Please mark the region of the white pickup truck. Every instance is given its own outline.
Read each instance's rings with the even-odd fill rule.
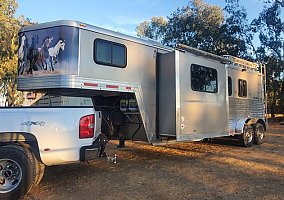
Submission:
[[[101,112],[95,111],[93,107],[25,107],[21,108],[0,108],[0,199],[17,199],[24,195],[33,187],[39,183],[44,173],[44,166],[67,164],[72,162],[87,161],[103,155],[105,146],[107,142],[107,138],[101,133],[101,127],[102,117]]]

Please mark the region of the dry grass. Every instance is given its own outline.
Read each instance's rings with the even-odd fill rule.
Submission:
[[[32,191],[23,200],[60,199],[134,199],[244,199],[284,199],[284,126],[272,125],[268,131],[267,142],[262,145],[245,148],[239,146],[235,141],[219,139],[210,144],[198,142],[173,144],[168,146],[158,147],[154,147],[148,144],[141,142],[133,142],[127,141],[126,148],[120,149],[116,148],[117,141],[113,141],[109,144],[107,152],[112,155],[117,154],[117,164],[108,163],[106,159],[93,161],[88,164],[77,164],[51,167],[47,168],[45,176],[39,186]]]

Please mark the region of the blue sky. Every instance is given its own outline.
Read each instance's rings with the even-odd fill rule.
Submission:
[[[179,7],[182,7],[188,4],[188,0],[109,0],[57,0],[38,0],[34,1],[30,0],[18,0],[19,6],[16,15],[23,15],[39,23],[63,19],[71,19],[80,21],[109,29],[131,35],[136,35],[135,30],[136,25],[144,20],[148,20],[153,16],[168,16]],[[262,8],[263,7],[262,0],[240,0],[241,4],[247,9],[250,18],[256,17]],[[205,0],[205,2],[223,7],[225,4],[225,0]]]

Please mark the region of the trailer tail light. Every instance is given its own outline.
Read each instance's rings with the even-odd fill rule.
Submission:
[[[94,135],[94,115],[92,114],[93,115],[89,115],[81,117],[79,127],[79,138],[81,139],[88,138],[92,138]]]

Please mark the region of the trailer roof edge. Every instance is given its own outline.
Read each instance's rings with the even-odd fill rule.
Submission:
[[[194,48],[186,45],[180,44],[179,43],[176,47],[177,50],[179,50],[195,54],[196,55],[203,56],[211,59],[216,60],[224,64],[228,64],[232,62],[228,59],[224,57],[220,56],[210,53]]]
[[[56,21],[48,22],[22,27],[19,32],[19,33],[23,32],[30,31],[58,26],[67,26],[76,27],[82,29],[96,32],[127,40],[147,45],[159,48],[168,51],[174,51],[174,49],[170,47],[164,45],[157,41],[151,39],[141,38],[136,37],[127,35],[119,32],[117,32],[103,28],[85,23],[73,20],[60,20]]]

